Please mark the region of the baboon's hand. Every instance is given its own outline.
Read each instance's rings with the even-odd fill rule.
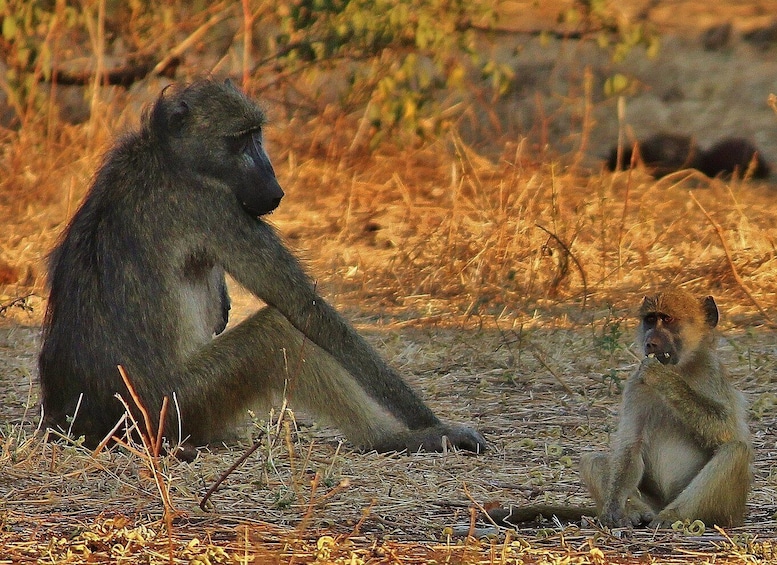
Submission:
[[[455,425],[449,426],[445,435],[450,443],[456,448],[481,453],[487,449],[487,443],[484,437],[477,430],[464,426]]]
[[[650,355],[645,357],[640,364],[639,372],[642,382],[649,386],[654,385],[660,378],[663,371],[663,364],[654,356]]]
[[[484,437],[477,431],[469,427],[456,425],[441,425],[434,427],[411,431],[406,437],[406,447],[409,452],[422,451],[438,452],[452,447],[480,453],[486,450],[487,443]]]
[[[672,528],[673,524],[679,520],[682,521],[682,517],[680,513],[670,505],[665,508],[656,516],[650,521],[649,527],[652,529],[668,529]]]

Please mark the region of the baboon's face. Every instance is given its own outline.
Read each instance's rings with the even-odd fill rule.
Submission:
[[[233,187],[239,202],[248,213],[254,216],[259,216],[270,213],[279,205],[284,193],[276,178],[275,173],[268,155],[264,148],[263,137],[261,127],[226,139],[228,151],[237,166],[237,178]]]
[[[646,356],[654,356],[663,364],[678,364],[682,348],[682,342],[677,319],[668,314],[661,312],[648,312],[643,314],[641,322],[641,330],[643,351]]]
[[[161,137],[165,139],[169,151],[180,166],[193,170],[203,177],[214,179],[226,190],[231,190],[245,211],[255,217],[270,213],[278,206],[284,194],[278,182],[270,160],[264,146],[263,129],[265,117],[260,108],[229,82],[203,81],[179,91],[174,90],[163,95],[154,111],[154,123]]]
[[[671,289],[664,292],[644,298],[639,312],[640,322],[638,333],[638,343],[642,346],[645,356],[654,356],[663,364],[679,364],[696,350],[703,340],[711,339],[711,330],[717,325],[719,316],[717,306],[711,296],[699,299],[683,289]]]

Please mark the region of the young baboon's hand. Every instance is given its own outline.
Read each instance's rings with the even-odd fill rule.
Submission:
[[[452,447],[480,453],[486,450],[487,443],[483,436],[477,431],[469,427],[456,425],[441,425],[434,427],[411,431],[407,436],[406,447],[409,452],[422,451],[438,452]]]
[[[638,498],[630,498],[624,507],[606,506],[599,517],[600,522],[604,525],[611,528],[616,527],[637,527],[651,522],[655,518],[655,514],[649,506]]]
[[[664,371],[664,367],[660,361],[653,355],[649,355],[643,359],[640,365],[639,372],[643,383],[649,386],[653,386],[660,378],[663,371]]]

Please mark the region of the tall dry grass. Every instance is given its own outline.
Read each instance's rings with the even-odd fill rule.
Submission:
[[[771,187],[735,180],[728,182],[685,171],[657,181],[639,171],[611,174],[574,167],[575,156],[557,156],[549,160],[527,139],[505,141],[502,156],[487,159],[465,144],[453,129],[438,139],[414,147],[385,145],[371,153],[350,150],[359,123],[344,117],[334,120],[320,118],[278,126],[269,131],[275,164],[288,196],[270,219],[311,262],[314,275],[336,299],[368,311],[403,317],[492,316],[533,316],[535,311],[563,312],[575,319],[601,305],[633,302],[633,295],[668,281],[718,295],[737,321],[763,323],[775,317],[775,218],[771,208],[776,194]],[[5,296],[22,291],[25,285],[43,293],[43,259],[84,193],[100,156],[115,135],[137,123],[140,104],[114,89],[97,89],[90,121],[76,126],[57,120],[53,103],[47,115],[29,119],[19,130],[4,133],[0,203],[0,217],[7,237],[0,258],[20,274]]]
[[[558,156],[547,161],[528,139],[505,142],[502,156],[487,160],[451,132],[426,146],[410,149],[388,148],[356,159],[344,150],[329,149],[321,155],[304,155],[299,142],[289,148],[281,138],[273,140],[282,150],[281,168],[289,196],[275,219],[283,230],[310,251],[318,272],[345,299],[357,300],[367,311],[377,307],[385,313],[402,317],[497,316],[519,318],[545,311],[584,321],[596,307],[634,303],[634,295],[666,283],[681,284],[695,291],[716,294],[738,322],[768,323],[775,316],[775,218],[771,207],[776,194],[772,188],[738,180],[709,179],[693,171],[681,172],[656,182],[642,171],[610,173],[573,167],[576,156]],[[312,122],[309,135],[316,139],[338,139],[330,125]]]

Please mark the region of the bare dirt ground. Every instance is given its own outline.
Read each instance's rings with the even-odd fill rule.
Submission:
[[[628,193],[624,177],[599,177],[597,164],[618,133],[614,102],[600,98],[593,111],[595,123],[585,155],[592,179],[558,180],[559,191],[537,188],[539,206],[558,196],[567,214],[557,232],[577,239],[589,278],[586,292],[574,269],[558,293],[517,298],[483,275],[483,294],[455,290],[457,281],[428,282],[449,274],[417,249],[434,246],[449,212],[439,195],[449,189],[451,165],[422,172],[424,155],[379,156],[352,178],[331,163],[307,172],[293,152],[279,149],[276,168],[289,194],[272,221],[308,261],[326,297],[343,309],[381,353],[408,378],[443,419],[475,424],[490,441],[488,453],[385,455],[356,453],[333,429],[319,426],[303,415],[258,414],[246,427],[244,445],[210,448],[190,464],[164,458],[163,465],[175,507],[183,513],[169,533],[161,523],[161,499],[142,459],[117,449],[92,457],[78,447],[40,441],[32,435],[38,423],[36,368],[39,329],[45,305],[42,262],[88,179],[80,171],[67,178],[70,191],[57,201],[2,215],[9,236],[0,258],[19,275],[0,289],[1,305],[32,292],[25,304],[33,310],[8,309],[0,323],[0,562],[87,562],[89,555],[155,562],[167,561],[166,540],[176,544],[176,563],[206,557],[212,562],[348,562],[403,563],[622,562],[640,560],[733,562],[774,561],[777,392],[777,345],[772,320],[777,319],[774,190],[770,184],[672,179],[660,183],[638,176]],[[563,525],[548,521],[482,541],[463,541],[474,508],[488,503],[589,502],[576,470],[581,452],[605,449],[616,424],[620,387],[637,362],[631,343],[635,303],[649,287],[667,280],[716,295],[722,311],[721,355],[750,403],[756,456],[754,485],[745,527],[699,534],[684,532],[606,532],[593,524]],[[621,3],[628,18],[644,17],[661,32],[663,47],[656,61],[636,53],[615,66],[592,45],[554,37],[542,44],[533,31],[560,29],[556,19],[565,3],[507,3],[509,27],[524,33],[497,43],[528,80],[500,110],[505,131],[540,138],[535,93],[540,92],[554,118],[550,133],[560,152],[579,148],[580,112],[561,99],[581,83],[586,63],[600,76],[627,70],[640,85],[627,104],[628,123],[639,137],[667,128],[693,134],[706,144],[726,135],[743,134],[755,140],[773,164],[777,164],[777,118],[764,101],[777,87],[777,47],[744,41],[744,34],[771,24],[777,1],[707,4],[689,1]],[[622,249],[630,259],[615,278],[611,262],[595,277],[598,243],[612,244],[602,217],[628,216],[623,199],[631,193],[626,232],[652,232]],[[262,447],[225,481],[204,512],[198,505],[208,488],[262,431],[266,433]],[[735,257],[729,262],[708,222],[687,197],[691,189],[722,224]],[[702,49],[700,35],[711,26],[732,22],[731,41],[713,52]],[[547,261],[539,250],[548,237],[535,237],[526,256],[506,253],[520,277],[523,263]],[[472,228],[474,247],[485,249],[495,241],[482,235],[502,220],[495,213]],[[517,177],[527,191],[552,177],[546,168]],[[257,305],[235,288],[235,322]],[[496,187],[491,166],[473,162],[469,172]],[[367,187],[363,192],[316,192],[317,184]],[[536,287],[548,286],[557,271],[541,266]],[[128,94],[133,104],[152,95],[158,85],[147,85],[148,91]],[[494,150],[474,131],[468,140],[488,153]],[[455,215],[461,239],[473,220]],[[403,263],[398,244],[416,254]],[[481,203],[475,193],[462,206],[475,208]],[[732,262],[745,278],[740,284],[731,273]],[[278,141],[290,135],[279,123]]]

